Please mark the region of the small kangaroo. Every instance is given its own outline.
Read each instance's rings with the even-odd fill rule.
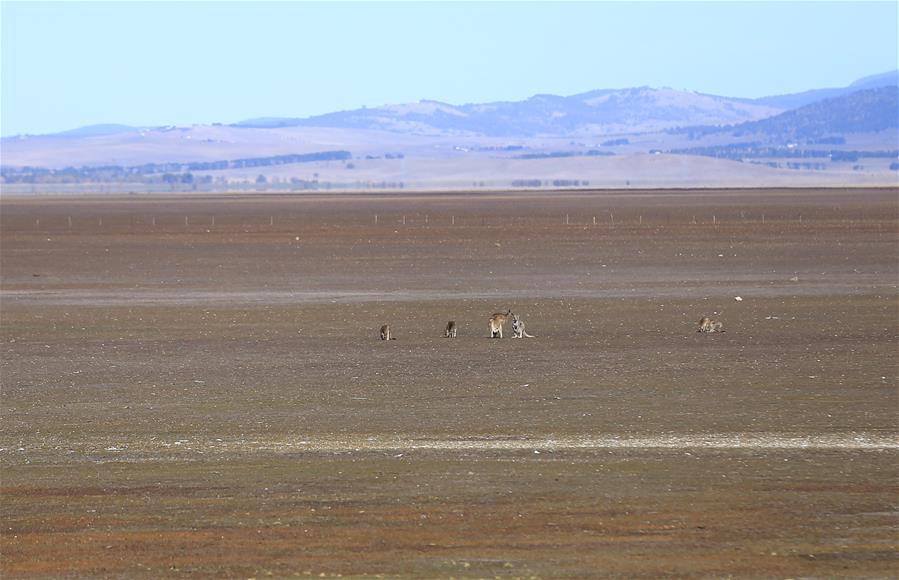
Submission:
[[[513,314],[512,317],[512,331],[513,333],[512,338],[535,338],[535,336],[528,334],[525,330],[525,324],[518,316]]]
[[[456,338],[457,332],[457,327],[455,321],[449,321],[446,326],[445,331],[445,338]]]
[[[697,332],[702,333],[708,333],[725,332],[723,328],[723,324],[719,321],[711,319],[707,317],[703,317],[699,322],[699,327]]]
[[[491,339],[496,337],[503,338],[503,326],[512,314],[512,312],[509,308],[506,313],[496,313],[489,319],[488,324]]]
[[[384,341],[391,340],[395,340],[395,338],[391,337],[391,330],[389,325],[385,324],[380,329],[380,340]]]

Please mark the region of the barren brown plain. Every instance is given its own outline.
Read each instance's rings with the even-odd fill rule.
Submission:
[[[833,190],[715,190],[528,193],[56,198],[6,197],[0,202],[2,424],[0,430],[2,577],[281,577],[298,576],[509,577],[895,577],[899,566],[899,392],[897,388],[898,189]],[[487,338],[487,317],[508,307],[523,317],[534,339]],[[721,319],[727,332],[704,336],[694,331],[703,314]],[[460,326],[457,340],[441,337],[450,318]],[[390,323],[397,341],[376,340],[383,323]]]

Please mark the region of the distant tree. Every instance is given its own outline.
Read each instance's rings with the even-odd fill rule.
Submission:
[[[267,178],[262,174],[260,174],[256,179],[256,183],[259,184],[263,184],[267,183]]]
[[[859,160],[859,156],[858,152],[854,151],[832,151],[830,156],[832,161],[854,162]]]

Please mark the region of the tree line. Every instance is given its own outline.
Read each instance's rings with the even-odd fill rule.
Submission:
[[[811,149],[767,146],[755,142],[747,143],[673,149],[667,151],[668,153],[675,154],[698,155],[739,161],[743,159],[762,158],[827,158],[834,162],[855,162],[862,158],[896,158],[899,154],[899,150],[839,150]]]
[[[26,166],[20,167],[4,166],[0,167],[0,176],[5,183],[70,183],[128,181],[152,183],[156,182],[171,183],[175,182],[192,183],[198,180],[211,180],[210,176],[196,177],[190,172],[252,168],[279,165],[325,161],[343,161],[353,158],[349,151],[338,150],[303,154],[294,154],[202,162],[186,162],[152,163],[130,166],[115,165],[71,167],[60,169]]]
[[[570,157],[595,156],[613,156],[614,152],[609,151],[589,150],[585,152],[573,151],[558,151],[542,153],[531,153],[513,156],[516,159],[526,159],[530,160],[537,159],[564,158]]]
[[[516,179],[511,182],[512,187],[519,188],[559,187],[585,187],[589,186],[589,180],[563,179],[548,180],[534,179]]]

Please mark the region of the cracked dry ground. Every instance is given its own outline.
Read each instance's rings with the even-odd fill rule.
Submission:
[[[0,378],[2,385],[0,436],[0,574],[5,578],[56,577],[296,576],[517,577],[890,577],[896,574],[899,521],[899,440],[896,347],[899,210],[896,189],[879,190],[770,190],[176,197],[14,198],[0,200]],[[534,340],[487,339],[487,316],[508,307],[523,317]],[[703,314],[723,320],[726,333],[700,336],[694,329]],[[377,341],[378,327],[390,322],[396,341]],[[460,326],[457,340],[441,338],[449,318]]]

